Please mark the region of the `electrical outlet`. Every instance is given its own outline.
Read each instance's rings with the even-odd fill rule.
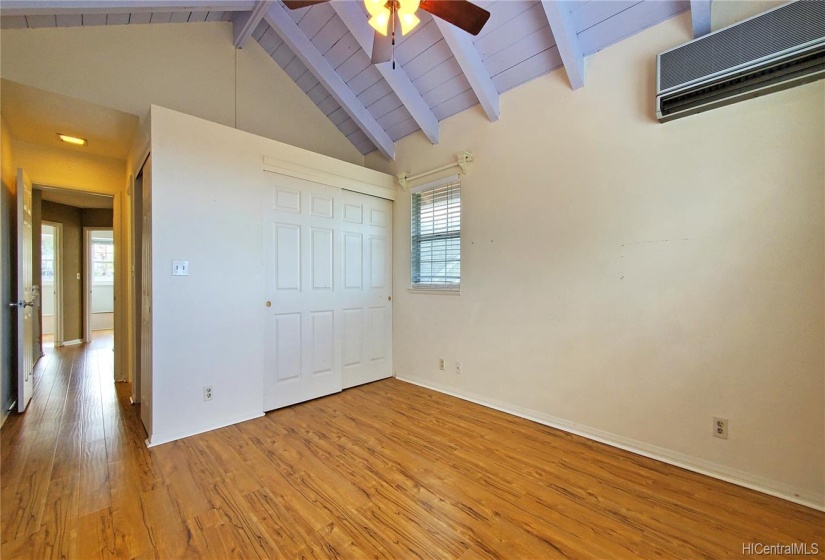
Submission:
[[[205,386],[204,385],[203,390],[204,401],[208,401],[212,400],[213,396],[213,390],[211,386]]]
[[[462,365],[460,361],[456,361],[455,366],[455,370],[456,374],[462,374],[463,368],[462,370]]]
[[[724,439],[728,439],[728,419],[722,418],[714,417],[713,421],[714,423],[714,429],[713,436],[719,438]]]
[[[446,370],[445,369],[445,358],[441,357],[439,361],[439,369],[442,371]]]

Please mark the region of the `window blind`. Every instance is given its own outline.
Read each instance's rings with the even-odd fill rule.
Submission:
[[[460,240],[461,218],[460,179],[456,176],[449,179],[416,188],[412,191],[411,216],[411,280],[413,288],[430,289],[451,289],[458,290],[460,286]]]

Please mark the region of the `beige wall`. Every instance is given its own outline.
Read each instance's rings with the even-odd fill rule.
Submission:
[[[360,165],[364,158],[253,39],[239,52],[232,45],[232,28],[229,22],[218,23],[149,25],[23,30],[2,30],[2,77],[144,117],[153,103],[229,126],[234,125],[237,111],[237,128]]]
[[[14,280],[13,269],[15,265],[12,242],[14,238],[16,197],[16,165],[13,154],[12,141],[4,121],[0,118],[0,302],[12,302],[16,297],[16,287],[12,284]],[[12,359],[13,347],[15,343],[14,330],[16,323],[16,313],[5,305],[0,305],[0,408],[0,419],[5,419],[9,404],[14,397],[13,392],[16,386],[16,374],[12,369],[15,363]]]
[[[503,95],[500,122],[488,123],[478,107],[442,122],[440,146],[432,146],[417,134],[400,141],[394,166],[371,154],[366,161],[380,170],[415,173],[447,163],[465,149],[477,159],[462,184],[462,296],[410,295],[409,194],[398,196],[394,217],[394,354],[396,375],[787,496],[825,505],[825,380],[823,310],[825,82],[819,82],[662,125],[654,120],[655,54],[689,40],[690,15],[684,14],[586,59],[586,87],[572,92],[561,70]],[[712,437],[712,417],[730,418],[730,439]],[[463,364],[463,375],[438,371],[441,356]]]
[[[711,29],[715,31],[759,14],[765,11],[779,6],[788,3],[788,0],[714,0],[711,9]]]
[[[79,150],[54,148],[13,139],[15,157],[19,167],[23,167],[35,185],[52,186],[114,195],[124,191],[127,181],[125,160],[86,154]]]

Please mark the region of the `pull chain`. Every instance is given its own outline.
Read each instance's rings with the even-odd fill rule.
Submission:
[[[394,2],[392,6],[391,12],[392,18],[392,32],[391,47],[392,69],[394,70],[396,67],[396,63],[394,51],[395,45],[396,21],[397,6],[397,2]]]

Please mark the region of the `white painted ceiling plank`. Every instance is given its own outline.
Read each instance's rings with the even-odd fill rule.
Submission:
[[[56,26],[56,15],[26,15],[27,22],[29,28],[52,27]]]
[[[557,0],[542,0],[542,4],[571,85],[574,90],[584,86],[584,58],[573,21],[570,14],[569,6]]]
[[[374,65],[404,105],[431,143],[438,144],[439,140],[439,123],[429,106],[424,100],[409,78],[405,70],[398,64],[394,70],[390,61]],[[345,25],[367,55],[371,56],[374,39],[374,34],[367,21],[366,16],[358,3],[354,2],[331,2],[332,6]]]
[[[56,17],[56,23],[57,27],[71,27],[82,26],[82,14],[58,14]]]
[[[359,126],[386,158],[394,159],[395,153],[394,142],[336,72],[334,69],[286,12],[286,8],[282,4],[278,3],[271,6],[265,16],[266,20],[315,76],[330,92],[335,99]]]
[[[107,14],[83,14],[82,19],[83,26],[98,26],[107,25]],[[149,15],[151,19],[151,14],[149,14]]]
[[[125,25],[129,24],[130,20],[130,13],[116,13],[114,14],[107,14],[107,25]]]
[[[258,0],[253,10],[246,12],[237,12],[233,18],[233,45],[237,48],[242,48],[246,41],[262,20],[266,12],[272,4],[272,0]]]
[[[469,34],[438,18],[433,18],[438,28],[452,51],[455,58],[472,87],[475,94],[488,117],[492,121],[497,121],[500,116],[500,109],[499,94],[494,85]]]
[[[4,16],[13,15],[45,15],[68,14],[117,13],[154,12],[167,12],[200,10],[205,11],[247,11],[253,9],[255,4],[254,0],[3,0],[0,4],[0,15]]]

